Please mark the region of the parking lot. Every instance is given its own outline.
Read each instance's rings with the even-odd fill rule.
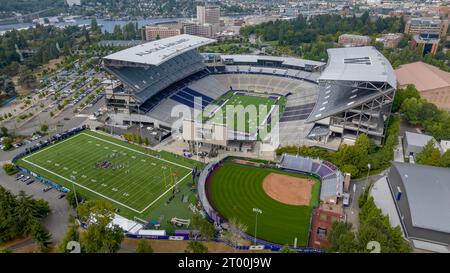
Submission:
[[[51,210],[51,214],[46,218],[45,218],[43,223],[48,230],[52,235],[53,242],[59,242],[63,237],[67,228],[69,214],[74,214],[74,210],[68,205],[66,198],[60,198],[61,193],[54,189],[44,192],[44,189],[48,187],[38,181],[35,181],[29,185],[21,181],[16,180],[16,175],[10,176],[6,175],[3,170],[0,170],[0,185],[15,194],[17,194],[21,191],[23,191],[28,195],[30,195],[37,199],[43,199],[48,201]],[[31,181],[29,178],[28,182]]]

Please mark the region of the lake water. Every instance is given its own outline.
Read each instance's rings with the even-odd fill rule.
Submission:
[[[130,22],[137,22],[139,27],[141,27],[149,24],[162,23],[174,21],[180,21],[186,18],[149,18],[151,19],[133,20],[111,20],[97,19],[97,23],[102,26],[102,30],[107,32],[112,33],[115,25],[119,25],[123,26]],[[19,29],[28,28],[36,25],[32,23],[18,23],[16,24],[0,25],[0,33],[10,30],[15,29]],[[54,24],[56,26],[81,25],[85,24],[90,25],[92,19],[75,19],[75,22],[71,23],[72,22],[62,22]]]

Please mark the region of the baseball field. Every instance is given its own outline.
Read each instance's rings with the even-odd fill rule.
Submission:
[[[239,222],[247,226],[246,234],[254,236],[256,230],[256,237],[263,240],[284,245],[294,245],[295,238],[297,238],[297,246],[306,246],[307,244],[311,212],[313,206],[317,204],[319,200],[320,182],[315,178],[299,174],[276,169],[245,165],[234,162],[225,162],[219,168],[215,170],[207,185],[207,190],[211,203],[220,215],[228,220],[235,218]],[[261,210],[256,223],[256,214],[254,208]]]

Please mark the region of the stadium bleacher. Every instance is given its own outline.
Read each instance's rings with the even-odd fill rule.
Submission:
[[[171,99],[188,106],[192,108],[193,108],[197,105],[199,107],[203,110],[206,106],[212,102],[213,102],[213,99],[208,96],[207,96],[187,87],[179,91],[170,97]],[[200,105],[196,103],[196,97],[198,101],[200,98]]]
[[[309,104],[300,105],[294,106],[286,107],[280,120],[280,122],[291,121],[300,120],[304,120],[309,116],[312,111],[314,107],[315,103],[311,103]]]
[[[334,196],[332,195],[342,196],[343,190],[343,176],[340,172],[335,165],[327,161],[305,157],[286,154],[283,154],[280,161],[282,166],[289,169],[310,173],[314,173],[321,177],[321,192],[320,196],[321,200],[325,200],[326,196]]]

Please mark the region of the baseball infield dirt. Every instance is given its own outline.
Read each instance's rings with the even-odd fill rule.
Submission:
[[[273,173],[271,173],[265,177],[263,181],[263,188],[266,193],[272,198],[282,203],[290,205],[302,205],[309,206],[311,197],[311,193],[314,182],[309,179],[298,178],[296,177]]]

